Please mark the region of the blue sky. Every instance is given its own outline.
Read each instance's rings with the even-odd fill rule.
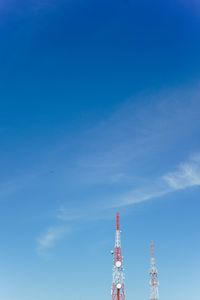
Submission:
[[[125,267],[127,299],[149,299],[149,247],[151,239],[155,240],[159,274],[161,299],[182,300],[199,297],[200,259],[199,213],[200,207],[200,70],[200,6],[196,0],[155,1],[137,0],[98,1],[94,0],[32,0],[26,1],[2,0],[0,4],[0,232],[1,239],[0,256],[0,298],[7,300],[62,300],[70,298],[74,300],[92,300],[109,299],[112,276],[112,259],[110,252],[114,243],[114,220],[117,209],[121,212],[123,254]]]

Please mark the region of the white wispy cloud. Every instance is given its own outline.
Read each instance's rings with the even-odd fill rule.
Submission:
[[[169,173],[163,177],[164,179],[172,190],[178,190],[183,189],[194,186],[199,186],[200,184],[200,161],[196,158],[194,160],[194,158],[189,161],[185,163],[180,164],[180,165],[176,171]]]
[[[132,205],[144,202],[158,198],[161,198],[166,195],[173,192],[189,188],[196,186],[200,186],[200,154],[197,153],[191,157],[188,161],[180,163],[173,171],[169,172],[158,178],[153,181],[150,181],[147,186],[144,186],[132,191],[125,195],[118,201],[114,205],[114,207]]]
[[[69,233],[69,228],[68,228],[65,226],[54,226],[56,227],[52,227],[48,228],[46,232],[40,236],[37,240],[37,250],[39,254],[43,254],[48,250],[52,248],[65,236]]]
[[[109,185],[129,183],[133,180],[137,184],[138,180],[145,178],[145,172],[149,172],[150,176],[156,175],[164,173],[166,169],[173,166],[181,159],[183,159],[193,151],[198,149],[193,149],[194,145],[193,141],[198,138],[199,134],[200,118],[200,104],[199,102],[200,90],[198,83],[195,87],[175,90],[171,91],[167,90],[159,93],[148,93],[132,97],[109,118],[103,121],[83,135],[80,141],[78,150],[74,159],[73,169],[70,173],[69,180],[74,181],[80,185]],[[147,170],[151,168],[151,173]],[[171,158],[173,155],[173,162]]]
[[[67,183],[72,189],[76,199],[74,202],[64,201],[61,209],[56,210],[55,217],[60,223],[73,225],[88,221],[92,222],[98,220],[111,218],[116,209],[125,209],[129,207],[157,199],[160,200],[167,195],[196,186],[200,186],[200,154],[198,153],[200,146],[198,142],[194,144],[194,140],[198,141],[200,122],[200,105],[199,101],[200,91],[199,85],[191,88],[172,91],[165,91],[151,96],[143,95],[134,101],[130,100],[126,103],[108,119],[87,131],[77,143],[78,147],[74,153],[73,162],[64,174]],[[190,154],[197,150],[195,156]],[[139,103],[145,103],[144,107]]]
[[[139,188],[130,192],[125,195],[124,195],[117,201],[113,204],[113,208],[131,206],[129,205],[134,205],[149,201],[150,200],[162,197],[171,192],[171,190],[170,189],[166,187],[161,186],[156,189],[152,190],[151,188],[147,187]]]
[[[90,221],[101,219],[106,219],[113,214],[113,210],[124,207],[133,205],[137,205],[141,203],[154,200],[158,198],[162,199],[161,198],[171,193],[176,192],[196,186],[200,186],[200,153],[195,153],[197,154],[191,156],[187,161],[181,163],[173,170],[156,178],[152,179],[148,181],[143,185],[130,189],[125,193],[120,194],[118,197],[110,198],[109,201],[105,201],[104,205],[96,207],[91,208],[87,211],[75,209],[74,211],[70,211],[64,207],[58,210],[57,217],[60,220],[66,222],[76,221],[79,222],[83,221],[85,218]]]
[[[39,253],[44,252],[55,247],[58,242],[67,235],[69,228],[86,220],[92,221],[113,216],[113,212],[117,207],[121,208],[161,198],[168,194],[191,187],[200,185],[200,157],[198,153],[190,157],[191,153],[200,151],[199,133],[200,123],[200,86],[198,84],[187,89],[183,89],[142,95],[133,97],[125,103],[106,119],[81,133],[71,141],[64,141],[61,148],[46,155],[45,151],[42,169],[33,180],[24,181],[27,191],[31,189],[32,181],[42,187],[43,191],[47,188],[52,199],[58,199],[62,209],[57,208],[57,201],[51,201],[51,206],[46,208],[55,212],[53,223],[61,225],[51,227],[37,239],[37,248]],[[19,186],[15,183],[11,182],[10,186]],[[12,197],[19,192],[14,190]],[[47,172],[53,168],[53,173]],[[6,193],[10,189],[6,187]],[[38,198],[42,196],[37,194]]]
[[[191,158],[184,162],[182,162],[173,170],[164,174],[153,180],[149,180],[145,185],[132,189],[125,193],[121,194],[117,197],[110,198],[109,201],[105,201],[103,205],[97,207],[95,206],[89,209],[85,210],[76,208],[73,212],[67,208],[63,207],[58,210],[56,215],[57,219],[63,222],[72,223],[76,222],[80,223],[86,220],[90,222],[99,220],[112,218],[115,210],[125,208],[129,206],[139,205],[140,204],[148,201],[152,201],[157,199],[161,199],[167,195],[180,191],[184,189],[188,189],[196,186],[200,186],[200,154],[196,154],[191,156]]]

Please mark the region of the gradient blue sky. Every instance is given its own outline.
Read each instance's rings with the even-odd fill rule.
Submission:
[[[112,267],[112,258],[110,254],[114,241],[114,221],[116,209],[121,213],[123,248],[126,279],[127,300],[133,299],[142,300],[149,298],[149,241],[155,239],[160,283],[160,299],[165,300],[200,299],[200,234],[200,81],[200,4],[194,0],[153,1],[141,0],[56,0],[1,0],[0,5],[0,238],[0,298],[4,300],[90,300],[111,299],[110,294]]]

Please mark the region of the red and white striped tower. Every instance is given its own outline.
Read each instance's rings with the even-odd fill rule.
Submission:
[[[159,300],[159,295],[158,288],[159,284],[158,277],[158,272],[156,267],[155,252],[155,246],[153,240],[151,243],[151,256],[150,265],[151,263],[150,272],[150,300]]]
[[[115,244],[113,254],[113,273],[112,290],[111,292],[112,296],[112,300],[125,300],[124,278],[123,260],[121,248],[120,228],[120,216],[118,212],[116,215],[116,231]]]

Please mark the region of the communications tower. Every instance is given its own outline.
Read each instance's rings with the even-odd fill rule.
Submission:
[[[158,277],[158,272],[156,267],[155,252],[155,245],[153,241],[152,240],[150,249],[151,247],[150,253],[151,251],[150,266],[151,264],[150,271],[150,300],[159,300],[159,295],[158,288],[159,284]]]
[[[116,215],[116,231],[115,242],[114,251],[112,251],[113,257],[113,274],[112,289],[111,294],[112,296],[112,300],[125,300],[124,278],[123,260],[121,248],[120,226],[120,216],[118,212]]]

